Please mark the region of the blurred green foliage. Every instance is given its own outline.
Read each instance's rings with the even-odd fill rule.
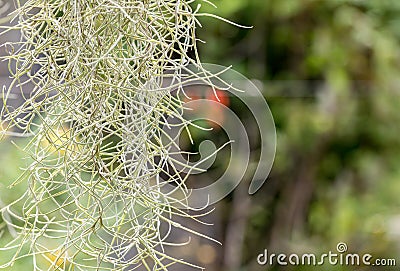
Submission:
[[[251,216],[248,223],[242,258],[242,270],[262,270],[254,264],[257,252],[266,247],[298,252],[334,250],[338,242],[346,242],[352,252],[368,252],[377,257],[398,257],[399,253],[400,235],[399,210],[400,176],[399,164],[400,158],[400,92],[397,84],[400,70],[400,1],[278,0],[220,0],[214,2],[220,9],[207,8],[242,25],[254,26],[251,30],[239,29],[225,23],[214,20],[205,20],[198,36],[207,42],[200,47],[204,61],[231,66],[263,84],[263,92],[270,106],[276,122],[278,137],[277,156],[270,179],[259,193],[252,198]],[[321,270],[320,267],[294,268],[276,266],[273,270]],[[354,270],[337,268],[329,270]]]

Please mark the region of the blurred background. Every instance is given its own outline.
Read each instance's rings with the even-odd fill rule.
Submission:
[[[266,249],[271,253],[314,253],[318,255],[331,251],[335,252],[338,242],[346,242],[350,253],[370,253],[375,258],[394,258],[400,266],[400,92],[398,85],[400,73],[400,0],[365,1],[323,0],[214,0],[218,10],[204,3],[204,11],[216,14],[252,29],[242,29],[212,18],[201,18],[202,28],[198,28],[198,37],[207,43],[198,45],[203,62],[219,64],[232,67],[250,79],[260,88],[274,116],[277,132],[277,150],[275,162],[267,181],[255,195],[248,195],[247,190],[252,176],[250,171],[239,186],[225,199],[214,206],[214,212],[203,219],[214,226],[195,224],[190,226],[221,241],[222,245],[200,238],[193,237],[190,244],[181,248],[174,248],[173,253],[211,271],[308,270],[399,270],[395,267],[357,266],[259,266],[256,257]],[[27,187],[21,185],[11,192],[6,188],[20,173],[19,167],[23,166],[22,154],[8,141],[0,144],[0,206],[10,202]],[[244,123],[252,123],[252,116],[235,98],[225,97],[220,101],[232,108]],[[206,139],[221,140],[221,132],[216,128],[213,133],[194,133],[196,143]],[[229,157],[229,152],[221,152],[213,166],[217,175]],[[259,140],[254,139],[251,146],[254,156],[259,152]],[[29,262],[21,262],[14,270],[29,270]],[[172,266],[170,270],[195,270],[188,267]],[[187,234],[176,233],[175,239],[187,240]]]

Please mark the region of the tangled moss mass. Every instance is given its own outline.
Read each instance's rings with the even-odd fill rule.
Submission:
[[[2,44],[9,54],[2,59],[8,59],[13,82],[3,90],[1,116],[5,126],[0,135],[3,139],[8,135],[30,137],[31,141],[22,149],[32,162],[24,169],[24,173],[13,185],[26,180],[30,187],[17,201],[1,209],[5,225],[2,229],[11,231],[15,238],[2,249],[13,251],[12,257],[0,266],[4,268],[13,265],[19,258],[32,257],[34,270],[128,270],[136,267],[148,270],[165,270],[173,263],[190,264],[166,255],[164,246],[169,244],[167,238],[173,226],[193,232],[173,220],[175,216],[195,218],[183,211],[187,204],[185,199],[188,192],[184,183],[187,174],[176,169],[168,151],[170,141],[162,140],[167,118],[182,118],[182,103],[177,93],[184,91],[179,79],[183,67],[189,64],[202,70],[196,47],[195,29],[200,25],[198,20],[200,4],[187,0],[105,0],[29,0],[11,14],[17,25],[2,28],[3,32],[20,31],[21,41]],[[162,190],[163,183],[159,177],[163,173],[175,186],[181,196],[176,198]],[[15,108],[8,103],[16,88],[25,96],[23,104]],[[25,85],[33,86],[28,93],[22,91]]]

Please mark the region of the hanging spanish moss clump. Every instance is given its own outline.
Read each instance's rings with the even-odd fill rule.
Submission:
[[[21,32],[21,41],[3,44],[9,55],[3,58],[8,60],[13,81],[10,86],[3,88],[1,116],[5,126],[0,138],[10,135],[30,137],[30,142],[22,149],[33,162],[24,169],[24,173],[13,185],[26,180],[29,188],[21,198],[1,210],[8,230],[16,233],[15,239],[2,249],[16,251],[12,258],[0,268],[11,266],[20,258],[31,257],[34,270],[154,270],[167,270],[169,265],[176,263],[190,264],[167,255],[163,246],[170,245],[167,238],[172,228],[179,228],[196,233],[174,221],[177,216],[195,218],[186,214],[188,190],[184,182],[188,174],[174,167],[175,162],[169,152],[173,139],[168,141],[162,127],[169,126],[167,119],[182,119],[183,103],[177,94],[183,93],[182,69],[189,64],[202,70],[197,53],[195,29],[199,25],[198,16],[205,15],[198,12],[200,5],[191,0],[29,0],[11,14],[17,26],[2,28],[3,33],[16,30]],[[23,105],[13,108],[9,102],[16,88],[24,95]],[[165,182],[173,182],[178,193],[166,193],[162,188]],[[32,86],[28,93],[22,91],[27,85]],[[160,175],[166,176],[169,181],[161,181]],[[23,210],[15,208],[19,203]]]

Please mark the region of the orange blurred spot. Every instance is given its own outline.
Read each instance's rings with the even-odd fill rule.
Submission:
[[[229,106],[230,102],[229,98],[226,92],[219,89],[215,89],[209,88],[206,94],[206,98],[210,100],[216,101],[226,106]]]

